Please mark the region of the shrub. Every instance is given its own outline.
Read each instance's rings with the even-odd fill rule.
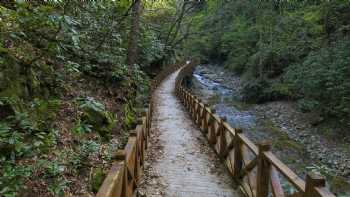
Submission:
[[[57,133],[56,129],[50,129],[46,131],[42,131],[37,129],[32,123],[27,113],[22,113],[16,112],[14,116],[9,116],[6,120],[6,122],[0,122],[0,144],[1,150],[0,155],[13,158],[22,157],[26,155],[31,153],[36,150],[47,150],[48,148],[56,143]]]
[[[350,126],[350,77],[350,39],[345,39],[325,48],[323,48],[318,51],[311,53],[302,64],[296,64],[287,68],[284,82],[291,86],[294,94],[304,99],[304,103],[308,106],[308,110],[318,110],[325,116],[334,116],[339,118],[343,122]]]
[[[129,130],[129,129],[133,129],[136,125],[136,113],[131,102],[128,102],[128,103],[124,105],[124,120],[123,125],[124,129]]]
[[[244,86],[242,90],[243,96],[244,94],[243,99],[248,101],[251,102],[260,103],[266,101],[267,97],[264,91],[269,85],[267,81],[263,80],[250,80],[244,84]]]
[[[2,166],[0,172],[0,196],[9,197],[13,197],[17,196],[17,192],[18,192],[25,188],[24,186],[24,182],[26,178],[30,177],[32,173],[32,170],[30,166],[25,166],[17,165],[14,163],[10,161],[5,161],[4,158],[0,158],[0,165]]]
[[[97,193],[105,178],[105,174],[101,168],[97,168],[95,169],[94,169],[92,174],[91,183],[90,183],[92,191],[95,193]]]
[[[116,123],[116,119],[115,114],[112,113],[106,110],[104,105],[93,98],[91,97],[87,97],[83,98],[78,98],[79,107],[83,112],[83,113],[74,129],[75,132],[80,133],[84,133],[94,131],[98,132],[100,136],[106,139],[110,137],[112,129],[115,127]]]

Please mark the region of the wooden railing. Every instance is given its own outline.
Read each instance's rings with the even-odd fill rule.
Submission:
[[[190,93],[183,85],[184,78],[192,74],[195,63],[191,63],[182,68],[179,73],[176,80],[176,93],[177,95],[189,112],[193,120],[201,130],[224,163],[232,176],[241,187],[246,196],[253,197],[269,197],[267,196],[282,197],[286,196],[295,197],[335,197],[332,193],[328,191],[325,185],[325,179],[319,175],[308,173],[305,181],[300,178],[289,168],[276,157],[271,151],[271,141],[264,141],[256,145],[244,135],[241,129],[234,129],[227,123],[225,117],[220,117],[206,104],[202,103],[200,99]],[[287,192],[282,186],[282,178],[290,187],[294,188],[293,192]]]
[[[113,163],[111,168],[98,192],[96,196],[99,197],[129,197],[133,196],[138,184],[139,179],[142,174],[145,156],[150,135],[151,123],[153,111],[154,101],[153,97],[151,94],[150,102],[142,117],[139,121],[139,125],[137,125],[135,130],[131,131],[128,140],[127,144],[123,150],[117,150],[114,158],[115,162]],[[170,74],[179,69],[185,63],[179,63],[173,66],[169,66],[158,74],[153,80],[151,84],[151,92],[153,92],[163,79],[164,79]]]

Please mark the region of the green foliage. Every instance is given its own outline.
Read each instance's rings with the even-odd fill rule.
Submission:
[[[78,75],[80,74],[82,69],[81,70],[81,65],[80,65],[77,63],[70,61],[68,61],[67,64],[64,65],[64,68],[67,75],[71,74],[72,75]]]
[[[327,48],[323,48],[315,52],[310,53],[302,64],[296,64],[289,67],[286,71],[285,80],[295,95],[304,98],[301,103],[305,110],[320,110],[323,114],[331,116],[337,116],[342,121],[347,124],[350,124],[350,78],[349,80],[350,72],[350,67],[348,66],[350,63],[350,39],[344,39]]]
[[[62,152],[59,156],[59,161],[63,163],[64,165],[69,166],[70,166],[70,170],[71,170],[78,174],[81,174],[82,170],[83,170],[90,166],[88,162],[92,159],[89,157],[92,156],[99,152],[100,146],[102,146],[98,143],[94,141],[90,140],[81,140],[81,141],[78,145],[75,150],[69,149],[66,150]]]
[[[267,97],[266,99],[267,95],[264,92],[264,91],[268,85],[269,84],[265,81],[254,80],[246,83],[243,88],[244,99],[249,101],[256,102],[262,102],[266,101]]]
[[[116,151],[119,147],[120,149],[120,144],[118,143],[110,143],[104,153],[106,153],[102,155],[102,159],[106,160],[107,161],[112,161],[113,157],[114,155],[115,157],[115,149]]]
[[[53,160],[52,161],[46,160],[39,160],[37,165],[36,168],[39,169],[44,172],[44,178],[52,180],[49,184],[48,189],[49,192],[54,196],[64,196],[64,193],[65,189],[68,185],[67,181],[62,177],[63,174],[65,170],[65,168],[59,161]]]
[[[142,39],[140,48],[141,50],[139,54],[140,56],[140,62],[143,62],[143,64],[148,65],[164,57],[165,55],[165,45],[162,41],[157,38],[157,34],[156,33],[152,31],[148,31],[144,30],[142,33]]]
[[[293,99],[300,100],[299,105],[303,111],[317,111],[326,117],[338,119],[349,127],[349,95],[349,63],[348,59],[350,48],[349,41],[350,1],[317,2],[275,1],[261,1],[257,2],[245,1],[231,1],[217,0],[206,4],[205,8],[196,13],[196,30],[202,32],[203,36],[193,38],[187,45],[187,49],[196,54],[205,61],[220,61],[228,68],[242,76],[244,85],[243,92],[245,99],[252,102],[263,102],[280,99]]]
[[[134,107],[133,109],[133,104],[130,102],[128,102],[128,103],[124,105],[124,119],[123,126],[126,130],[133,129],[136,125],[136,120],[137,122],[135,115],[136,117],[136,113]]]
[[[23,134],[22,134],[17,131],[12,131],[12,129],[5,123],[0,123],[0,129],[1,155],[4,156],[11,157],[15,157],[16,155],[20,156],[24,154],[30,148],[26,146],[24,142],[23,143],[24,138]]]
[[[24,188],[23,184],[26,178],[27,178],[32,175],[31,174],[31,168],[27,166],[15,165],[14,163],[10,162],[4,160],[4,158],[1,158],[0,163],[2,167],[2,168],[0,172],[0,186],[1,190],[0,191],[0,195],[6,197],[15,197],[18,191],[22,190]]]
[[[36,99],[31,103],[29,112],[31,115],[31,119],[33,119],[36,123],[36,127],[40,130],[45,130],[49,129],[51,125],[48,124],[48,122],[52,122],[56,119],[57,113],[60,107],[61,101],[57,99],[47,100],[41,100],[36,98]]]
[[[79,108],[84,112],[78,121],[78,122],[73,130],[77,133],[81,134],[89,132],[94,131],[98,132],[100,136],[106,139],[110,137],[112,129],[115,127],[116,123],[116,119],[115,114],[112,113],[106,110],[104,105],[93,98],[91,97],[86,97],[84,98],[80,98],[77,100],[79,104]]]
[[[101,168],[97,168],[93,170],[92,178],[91,183],[91,187],[93,192],[96,193],[97,193],[104,180],[105,176],[105,174]]]
[[[123,65],[118,67],[117,68],[116,66],[112,72],[112,79],[113,81],[118,83],[119,82],[126,80],[128,77],[128,69],[127,65]]]
[[[0,159],[1,157],[0,165],[5,167],[0,170],[1,179],[0,180],[0,187],[4,189],[0,192],[1,196],[16,196],[16,193],[24,189],[25,190],[24,181],[29,178],[33,170],[31,165],[18,165],[15,161],[22,159],[26,159],[38,153],[39,152],[43,154],[56,145],[58,131],[54,129],[50,123],[56,117],[55,113],[57,112],[60,103],[56,100],[46,100],[34,99],[34,101],[25,104],[22,100],[6,97],[1,97],[1,101],[0,106],[2,111],[1,115],[2,119],[0,122]]]
[[[76,124],[73,128],[73,132],[79,135],[80,135],[92,132],[92,125],[82,122],[81,119],[78,119]]]
[[[0,155],[13,158],[20,157],[30,153],[30,151],[36,150],[38,149],[45,150],[49,147],[55,144],[57,132],[53,129],[43,131],[37,130],[30,120],[28,114],[16,112],[14,116],[8,117],[7,122],[0,122],[0,145],[2,148]]]
[[[79,107],[84,110],[89,110],[98,112],[102,112],[105,111],[105,106],[101,103],[95,100],[94,98],[90,97],[81,97],[76,100],[79,102]]]
[[[67,181],[66,181],[62,178],[57,178],[59,179],[55,179],[48,187],[48,191],[52,194],[51,195],[55,196],[62,197],[65,195],[65,189],[68,188],[69,185]]]
[[[38,179],[48,186],[45,190],[49,196],[61,196],[73,184],[68,182],[82,174],[83,180],[80,184],[86,181],[86,169],[98,154],[101,144],[99,135],[105,140],[106,146],[117,123],[115,113],[109,112],[103,103],[91,97],[89,93],[95,91],[92,86],[99,86],[107,89],[101,93],[121,97],[116,104],[125,105],[125,128],[132,128],[136,121],[134,105],[124,102],[129,99],[133,103],[136,97],[144,103],[148,89],[149,77],[145,74],[145,70],[150,74],[150,65],[165,58],[167,48],[161,36],[162,32],[157,31],[146,18],[142,18],[140,25],[141,29],[138,41],[138,57],[136,65],[130,66],[126,64],[130,25],[129,15],[131,2],[127,0],[113,1],[99,1],[83,2],[75,0],[71,1],[56,1],[48,3],[18,1],[19,3],[0,2],[0,159],[0,189],[0,196],[18,196],[22,192],[27,193],[25,185],[32,182],[37,183]],[[105,161],[110,161],[112,149],[108,153],[100,155],[105,159],[95,166],[105,166]],[[23,164],[34,169],[24,169],[33,173],[32,178],[19,167]],[[97,190],[103,176],[97,176],[96,183],[93,189]],[[65,132],[70,128],[77,136]],[[84,97],[74,100],[78,95],[89,95]],[[85,137],[96,141],[84,141]],[[71,171],[75,172],[69,176],[64,176]],[[72,129],[70,122],[76,122]],[[85,90],[86,86],[91,89]],[[169,13],[165,14],[170,17]]]
[[[44,168],[46,173],[45,174],[44,176],[47,178],[56,177],[63,173],[64,171],[64,166],[57,162],[57,161],[39,160],[38,163],[38,167],[40,168]]]

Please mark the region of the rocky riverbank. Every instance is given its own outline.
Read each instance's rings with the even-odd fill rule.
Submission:
[[[277,101],[260,104],[247,104],[243,102],[241,93],[242,83],[239,77],[219,66],[207,65],[202,65],[197,67],[194,74],[193,87],[194,93],[198,95],[206,102],[212,105],[220,115],[227,116],[229,123],[233,126],[243,128],[247,136],[256,142],[263,139],[271,139],[273,142],[273,151],[289,166],[301,176],[304,176],[306,172],[311,170],[318,171],[327,176],[328,181],[333,192],[340,194],[350,195],[350,137],[340,136],[336,131],[340,130],[339,125],[322,124],[321,119],[317,114],[303,113],[299,110],[295,102],[291,101]]]

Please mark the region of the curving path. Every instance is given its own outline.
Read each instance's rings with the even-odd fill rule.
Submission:
[[[156,104],[153,118],[151,142],[146,161],[144,179],[141,184],[139,194],[146,196],[168,196],[175,197],[179,196],[194,197],[212,197],[217,196],[222,197],[241,196],[238,188],[235,188],[233,180],[229,177],[228,173],[212,149],[210,148],[201,132],[192,121],[182,105],[175,96],[174,91],[175,79],[178,73],[178,71],[166,78],[155,92]]]

